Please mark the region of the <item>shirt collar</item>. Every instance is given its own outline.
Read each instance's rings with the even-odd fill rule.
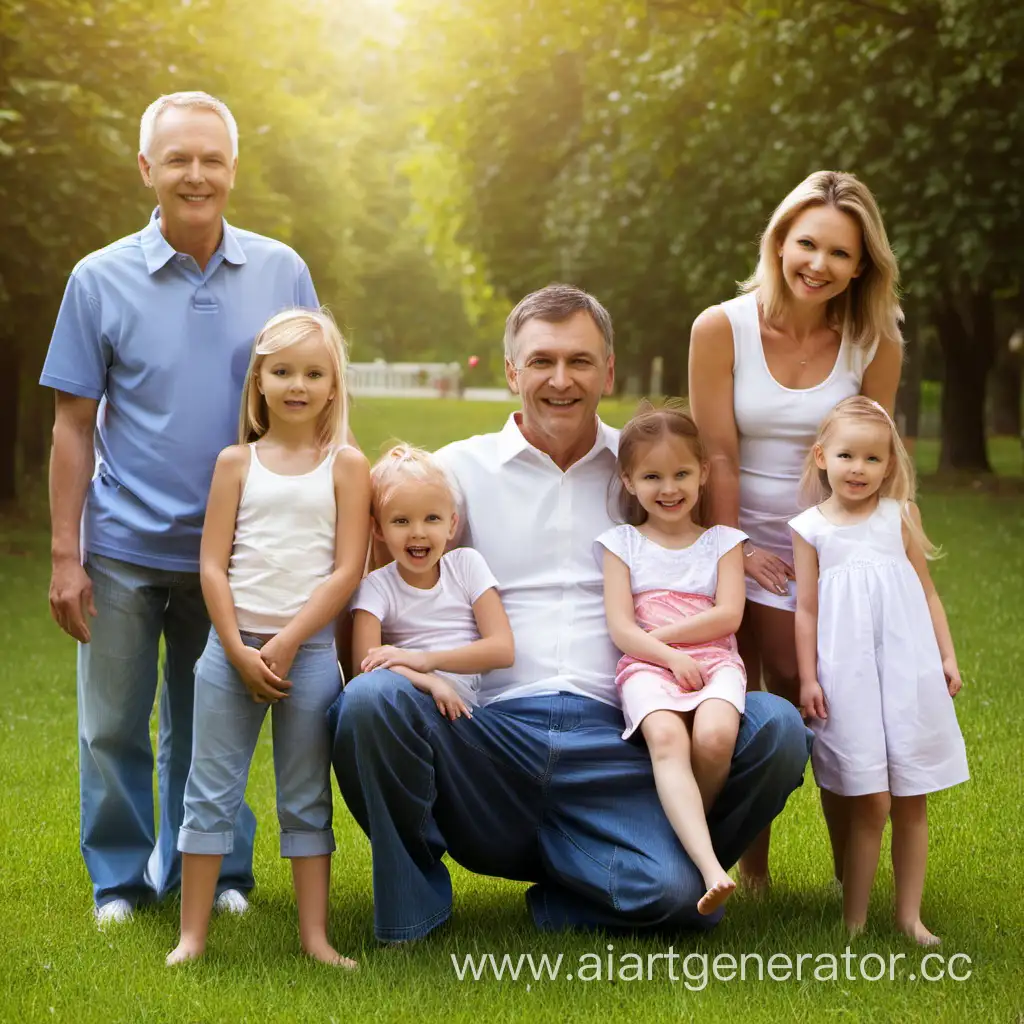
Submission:
[[[525,438],[516,421],[516,413],[512,412],[498,436],[498,457],[501,464],[507,463],[525,451],[538,451]],[[593,447],[579,462],[588,461],[594,458],[604,449],[609,450],[613,456],[617,456],[619,431],[609,426],[598,418],[597,438]]]
[[[158,206],[154,211],[147,225],[141,233],[141,243],[148,272],[152,275],[162,268],[177,253],[160,231],[160,215]],[[224,261],[237,265],[246,263],[246,256],[239,242],[235,230],[222,218],[222,236],[221,241],[214,255],[220,254]]]

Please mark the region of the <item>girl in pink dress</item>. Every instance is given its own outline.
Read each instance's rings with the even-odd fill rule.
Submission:
[[[606,610],[611,638],[624,654],[615,673],[626,723],[625,739],[638,728],[649,746],[659,799],[682,845],[702,875],[708,890],[696,906],[700,914],[711,914],[736,888],[713,851],[705,816],[728,774],[745,699],[746,676],[733,634],[742,617],[745,599],[744,568],[740,546],[746,535],[730,526],[700,526],[701,489],[709,469],[693,419],[678,406],[644,407],[621,431],[617,467],[623,485],[622,513],[627,522],[597,537],[597,556],[603,560]]]

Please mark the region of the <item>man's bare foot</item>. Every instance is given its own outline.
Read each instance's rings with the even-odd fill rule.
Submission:
[[[337,966],[349,970],[359,969],[357,961],[343,956],[336,951],[325,938],[324,939],[304,946],[305,953],[318,961],[333,966]]]
[[[906,935],[915,941],[918,945],[926,947],[937,946],[941,944],[941,938],[931,933],[918,918],[917,920],[906,924],[898,924],[899,929]]]
[[[697,909],[700,914],[705,915],[711,914],[726,902],[736,889],[736,882],[723,871],[721,877],[713,881],[705,894],[697,903]]]
[[[199,958],[204,952],[204,945],[194,942],[190,940],[182,939],[176,948],[167,955],[165,963],[169,967],[192,961]]]

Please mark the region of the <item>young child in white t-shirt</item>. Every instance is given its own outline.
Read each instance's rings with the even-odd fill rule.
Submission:
[[[385,544],[394,561],[368,574],[350,605],[354,614],[353,655],[362,673],[385,668],[405,676],[417,689],[430,695],[441,713],[453,721],[464,715],[471,718],[471,706],[476,705],[481,673],[510,666],[514,660],[514,638],[497,589],[498,585],[481,554],[470,548],[444,549],[456,532],[458,520],[453,482],[428,452],[401,443],[390,449],[371,471],[374,537]]]

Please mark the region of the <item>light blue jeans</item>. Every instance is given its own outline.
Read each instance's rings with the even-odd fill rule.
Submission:
[[[328,630],[300,647],[288,676],[292,684],[287,697],[272,705],[255,702],[226,654],[216,632],[212,630],[196,671],[196,691],[192,761],[185,792],[184,820],[178,835],[178,850],[188,854],[225,855],[233,853],[235,818],[242,804],[252,759],[267,710],[272,714],[274,763],[281,856],[289,858],[325,855],[335,851],[330,780],[331,739],[325,714],[342,689],[335,645]],[[264,643],[260,639],[242,633],[244,644],[259,649]]]
[[[92,582],[97,615],[90,623],[91,641],[78,647],[78,699],[82,853],[92,881],[97,907],[120,897],[134,903],[161,896],[180,885],[180,861],[175,842],[182,817],[183,797],[192,751],[194,669],[210,628],[197,574],[150,568],[90,553],[84,566]],[[222,868],[217,891],[232,887],[246,892],[253,887],[252,850],[256,820],[247,806],[240,807],[236,828],[241,840]],[[157,758],[159,828],[156,832],[153,793],[154,756],[148,727],[156,698],[160,635],[165,641],[165,660],[160,698]]]

